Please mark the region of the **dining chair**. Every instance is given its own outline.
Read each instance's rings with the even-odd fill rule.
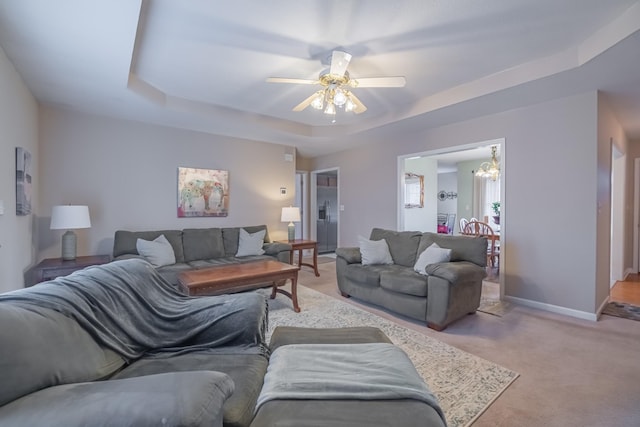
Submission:
[[[451,213],[447,215],[447,219],[446,223],[447,229],[447,234],[453,234],[454,225],[455,225],[456,214],[455,213]]]
[[[464,230],[469,221],[465,218],[460,218],[459,223],[459,227],[460,233],[463,233]]]
[[[500,246],[495,243],[498,237],[490,225],[486,223],[478,221],[470,221],[463,230],[462,234],[476,236],[482,236],[487,237],[488,242],[487,245],[487,264],[493,267],[499,266],[500,250]]]

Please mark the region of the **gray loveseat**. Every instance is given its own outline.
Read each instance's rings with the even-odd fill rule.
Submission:
[[[178,230],[132,231],[119,230],[115,232],[113,251],[113,260],[120,260],[134,258],[142,258],[136,247],[137,239],[152,241],[163,234],[172,246],[175,256],[176,264],[157,267],[158,271],[167,281],[175,286],[178,282],[177,276],[180,272],[193,269],[199,269],[219,265],[248,262],[265,259],[275,259],[282,262],[289,263],[291,246],[285,243],[271,242],[265,225],[258,226],[215,228],[199,228]],[[264,245],[264,254],[237,257],[240,227],[252,234],[265,229]]]
[[[343,296],[352,296],[418,320],[425,321],[428,327],[437,330],[441,330],[451,323],[467,314],[474,313],[479,306],[483,280],[485,276],[487,239],[483,237],[453,236],[427,232],[423,233],[410,231],[399,232],[374,228],[371,233],[370,240],[386,240],[394,264],[363,265],[360,248],[337,248],[336,253],[336,269],[338,286]],[[442,248],[451,249],[451,261],[426,265],[426,275],[419,274],[413,270],[418,256],[434,242]]]

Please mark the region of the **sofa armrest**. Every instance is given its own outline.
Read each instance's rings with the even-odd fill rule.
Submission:
[[[292,246],[286,243],[278,242],[274,242],[270,243],[266,243],[263,245],[263,249],[266,255],[277,256],[281,252],[288,251],[292,251]]]
[[[473,263],[465,261],[461,261],[459,262],[450,262],[431,264],[426,266],[426,273],[429,275],[436,276],[448,281],[453,284],[458,283],[481,280],[487,276],[485,268]]]
[[[337,248],[335,251],[336,256],[345,260],[347,264],[361,263],[362,261],[360,249],[357,247],[347,247],[343,248]]]

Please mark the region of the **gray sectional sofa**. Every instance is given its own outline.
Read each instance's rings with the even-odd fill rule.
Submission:
[[[330,330],[287,328],[274,331],[270,349],[265,342],[268,309],[265,297],[255,292],[216,296],[192,297],[184,295],[165,281],[151,264],[141,259],[129,259],[92,267],[27,288],[0,295],[0,422],[3,427],[41,426],[178,427],[270,427],[276,425],[368,426],[392,424],[399,427],[446,427],[446,421],[437,401],[402,350],[395,348],[381,331],[373,328],[353,328]],[[318,381],[317,362],[325,359],[326,373],[338,376],[333,382],[323,374]],[[375,394],[368,398],[360,397],[371,389],[370,384],[375,384]],[[370,355],[364,364],[359,360],[362,356]]]
[[[453,236],[427,232],[396,231],[373,228],[370,237],[371,241],[385,240],[392,258],[393,264],[362,265],[361,250],[356,247],[336,249],[336,269],[338,286],[343,296],[351,296],[383,307],[403,315],[426,322],[427,326],[436,330],[441,330],[451,323],[467,314],[474,313],[479,306],[483,279],[486,275],[487,247],[487,238],[481,237]],[[413,270],[417,260],[423,251],[434,243],[442,248],[451,249],[449,261],[427,265],[422,275]]]
[[[289,263],[291,246],[285,243],[271,242],[265,225],[258,226],[215,228],[199,228],[178,230],[132,231],[119,230],[115,232],[113,251],[113,260],[121,260],[135,258],[143,258],[139,253],[136,247],[137,239],[152,241],[163,234],[172,246],[175,256],[175,263],[158,267],[158,272],[170,283],[177,286],[177,275],[183,271],[204,268],[219,265],[249,262],[264,259],[276,259],[282,262]],[[264,254],[259,255],[237,256],[239,241],[239,234],[241,227],[249,233],[255,233],[265,229],[264,245],[263,246]]]
[[[41,284],[0,295],[0,425],[7,427],[38,426],[215,426],[249,426],[268,364],[268,349],[264,340],[267,323],[267,307],[264,297],[251,293],[195,298],[185,296],[161,278],[151,264],[138,259],[119,261],[89,268]]]

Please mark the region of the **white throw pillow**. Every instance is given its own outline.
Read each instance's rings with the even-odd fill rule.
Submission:
[[[436,243],[434,243],[424,250],[419,256],[414,266],[414,270],[420,274],[427,275],[426,271],[426,267],[431,264],[439,263],[444,262],[449,262],[451,254],[451,249],[447,249],[439,247]]]
[[[359,240],[362,265],[383,264],[393,264],[393,260],[389,250],[387,242],[383,239],[375,241],[369,240],[363,237],[359,236],[358,239]]]
[[[167,265],[175,264],[176,262],[174,251],[171,245],[164,235],[161,235],[152,241],[149,241],[141,239],[137,239],[136,244],[136,248],[139,254],[156,267],[159,267]]]
[[[242,228],[240,229],[239,238],[238,250],[235,256],[240,256],[261,255],[265,252],[262,248],[264,244],[264,238],[267,230],[262,230],[251,234]]]

